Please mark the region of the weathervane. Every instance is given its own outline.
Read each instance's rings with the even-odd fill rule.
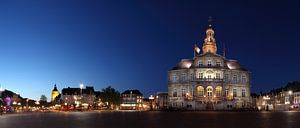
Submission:
[[[208,21],[209,27],[213,26],[212,25],[212,17],[210,15]]]

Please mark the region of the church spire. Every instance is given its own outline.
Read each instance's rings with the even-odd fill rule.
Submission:
[[[52,91],[51,99],[52,103],[58,95],[59,97],[59,92],[56,85],[55,83],[54,88]]]
[[[208,22],[209,23],[208,28],[206,31],[206,39],[205,37],[203,45],[202,50],[204,54],[208,52],[216,54],[217,52],[216,39],[215,41],[214,34],[214,30],[212,28],[212,20],[210,16]]]

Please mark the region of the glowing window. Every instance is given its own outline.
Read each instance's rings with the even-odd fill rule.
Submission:
[[[201,96],[201,98],[204,94],[204,88],[202,86],[198,86],[197,88],[197,92],[198,96]]]
[[[217,86],[216,89],[216,95],[217,97],[221,97],[222,93],[222,87],[221,86]]]
[[[208,97],[212,97],[213,93],[213,89],[212,86],[208,86],[206,89],[207,91],[207,95]]]

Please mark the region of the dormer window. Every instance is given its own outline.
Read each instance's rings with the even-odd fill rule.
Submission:
[[[221,67],[221,62],[216,62],[216,66]]]
[[[211,67],[212,65],[212,63],[210,59],[207,64],[208,67]]]
[[[199,61],[198,64],[199,67],[203,67],[203,62],[201,61]]]

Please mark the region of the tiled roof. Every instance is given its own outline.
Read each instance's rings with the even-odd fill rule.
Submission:
[[[125,90],[122,94],[122,95],[125,94],[131,94],[144,95],[138,90]]]

